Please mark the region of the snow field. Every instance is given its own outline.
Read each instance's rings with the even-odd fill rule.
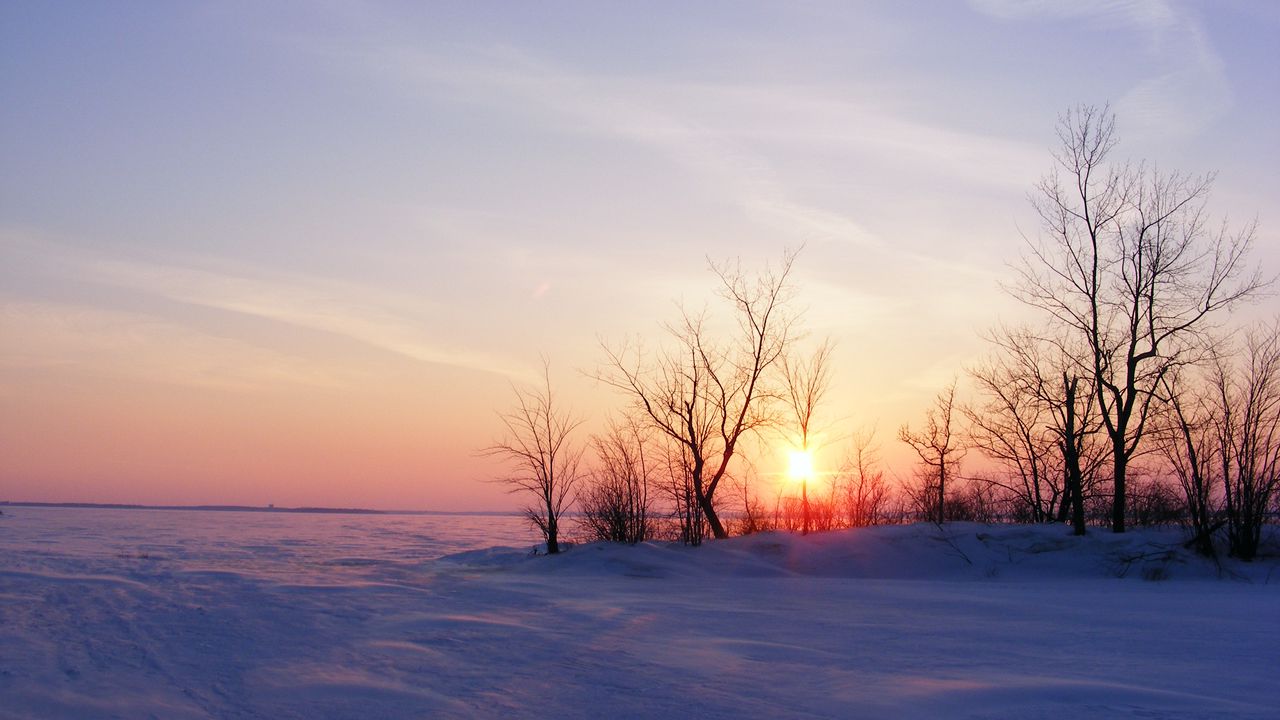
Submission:
[[[539,717],[1038,718],[1272,718],[1280,704],[1280,575],[1274,562],[1216,565],[1180,550],[1177,530],[1072,538],[1060,527],[904,526],[798,537],[772,533],[693,547],[579,545],[559,557],[529,556],[527,531],[512,519],[401,516],[309,516],[8,508],[0,523],[0,718],[298,718]],[[484,548],[484,524],[508,547]]]

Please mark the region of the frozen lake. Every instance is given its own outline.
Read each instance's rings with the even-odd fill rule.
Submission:
[[[1069,538],[1061,528],[895,526],[801,538],[770,534],[715,543],[705,548],[584,546],[557,558],[527,556],[532,536],[519,517],[307,514],[6,508],[0,528],[0,718],[160,718],[673,717],[1274,718],[1280,703],[1280,580],[1274,563],[1219,568],[1179,550],[1177,531]]]
[[[429,514],[364,514],[62,508],[8,506],[0,520],[0,542],[12,555],[5,559],[6,569],[29,567],[80,573],[117,572],[123,570],[149,577],[177,569],[233,572],[252,577],[286,578],[297,581],[357,578],[380,572],[388,567],[413,567],[442,556],[495,545],[533,546],[539,538],[523,518],[511,515]]]

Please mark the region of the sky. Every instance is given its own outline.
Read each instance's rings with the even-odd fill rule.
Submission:
[[[510,509],[519,502],[490,481],[502,469],[477,451],[501,437],[497,414],[547,357],[560,399],[598,428],[623,400],[590,377],[602,362],[601,342],[660,338],[661,323],[712,300],[708,257],[760,268],[803,245],[794,276],[810,339],[834,339],[834,385],[824,412],[830,465],[850,432],[874,427],[886,461],[905,474],[909,457],[893,435],[903,422],[918,423],[934,393],[984,354],[983,330],[1026,315],[1000,288],[1035,222],[1027,194],[1050,166],[1057,117],[1076,103],[1111,103],[1122,139],[1117,154],[1173,170],[1218,173],[1210,211],[1237,226],[1258,220],[1255,259],[1270,275],[1280,271],[1280,45],[1280,5],[1262,0],[1197,3],[1133,0],[923,2],[404,2],[45,3],[18,0],[0,4],[0,500],[181,504],[228,503],[452,510]],[[1279,309],[1273,295],[1243,313],[1265,318]]]

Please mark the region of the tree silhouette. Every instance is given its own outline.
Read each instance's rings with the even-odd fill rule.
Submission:
[[[647,356],[640,347],[605,348],[606,363],[596,377],[627,395],[639,417],[647,417],[653,428],[673,445],[672,461],[681,465],[680,472],[688,487],[688,501],[697,506],[715,538],[728,537],[715,505],[715,493],[726,478],[744,435],[776,424],[778,392],[769,378],[793,339],[793,318],[786,308],[792,294],[789,278],[797,252],[786,252],[778,269],[768,268],[756,275],[747,275],[738,263],[710,264],[720,283],[720,295],[730,308],[737,328],[725,338],[712,330],[704,312],[695,314],[683,309],[678,323],[665,326],[672,343],[657,355]]]
[[[521,388],[513,385],[515,408],[499,415],[506,429],[506,435],[502,440],[482,450],[481,454],[507,460],[512,471],[497,481],[510,486],[510,492],[533,496],[525,509],[526,515],[542,534],[549,554],[558,554],[560,522],[563,513],[572,505],[574,490],[581,478],[581,463],[585,447],[573,443],[571,437],[582,421],[558,407],[551,387],[549,365],[544,359],[541,387]]]
[[[946,488],[948,481],[958,476],[958,466],[967,451],[961,445],[954,424],[956,409],[955,401],[957,382],[954,380],[936,396],[934,406],[926,411],[924,427],[921,431],[912,431],[907,423],[900,428],[898,438],[913,448],[922,463],[921,474],[922,486],[919,490],[917,502],[933,522],[942,523],[946,518]]]
[[[1215,315],[1257,292],[1264,284],[1257,272],[1247,273],[1244,262],[1254,236],[1254,224],[1232,233],[1225,224],[1211,229],[1205,209],[1213,177],[1161,173],[1143,164],[1107,164],[1118,141],[1114,116],[1107,107],[1079,106],[1062,115],[1058,126],[1059,150],[1054,154],[1055,166],[1037,185],[1032,202],[1041,220],[1041,233],[1029,242],[1010,293],[1023,302],[1044,312],[1053,324],[1071,333],[1084,351],[1078,359],[1081,372],[1091,378],[1099,417],[1111,445],[1114,491],[1111,526],[1116,533],[1125,531],[1127,467],[1141,448],[1160,382],[1174,367],[1194,361],[1198,345]]]

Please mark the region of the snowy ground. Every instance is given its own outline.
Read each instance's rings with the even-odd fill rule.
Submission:
[[[767,534],[700,548],[579,546],[560,557],[529,557],[526,549],[479,549],[489,537],[519,545],[528,537],[514,519],[254,514],[7,508],[0,520],[0,718],[165,718],[672,717],[1275,718],[1280,707],[1280,571],[1274,562],[1218,567],[1178,550],[1176,530],[1071,538],[1060,528],[990,527],[976,525],[891,527],[802,538]]]

